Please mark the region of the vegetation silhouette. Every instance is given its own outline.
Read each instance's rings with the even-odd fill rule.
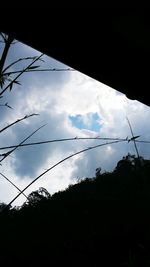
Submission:
[[[128,154],[120,160],[115,168],[112,172],[102,172],[100,167],[96,169],[95,177],[82,180],[74,185],[70,185],[66,190],[58,192],[51,196],[46,189],[40,188],[29,195],[27,201],[20,207],[8,208],[5,212],[1,213],[0,220],[1,232],[0,255],[0,261],[6,266],[10,263],[19,266],[21,262],[29,266],[114,266],[149,266],[150,262],[150,161],[143,158]],[[0,208],[4,208],[5,204],[1,203]]]

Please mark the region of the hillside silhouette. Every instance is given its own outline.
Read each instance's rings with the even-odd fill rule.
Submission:
[[[143,158],[128,154],[119,161],[115,169],[111,172],[106,172],[102,173],[100,167],[96,169],[95,177],[91,178],[87,178],[74,185],[69,186],[65,191],[61,191],[51,196],[46,189],[42,188],[33,192],[28,196],[28,200],[23,204],[21,208],[14,208],[2,209],[7,205],[1,202],[0,227],[1,231],[0,240],[0,260],[1,266],[69,266],[125,266],[150,266],[150,161]]]

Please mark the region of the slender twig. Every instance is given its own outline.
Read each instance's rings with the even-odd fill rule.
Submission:
[[[116,138],[106,138],[94,137],[96,138],[92,137],[74,137],[72,138],[68,138],[58,139],[50,140],[35,142],[22,144],[20,145],[14,145],[10,146],[0,147],[0,150],[10,149],[16,147],[16,146],[21,147],[29,146],[38,145],[50,143],[59,142],[71,141],[86,140],[105,140],[109,141],[113,140],[118,141],[128,141],[127,137],[126,139]]]
[[[8,75],[12,74],[12,72],[6,73],[6,70],[13,66],[14,65],[21,61],[27,60],[31,60],[37,58],[35,57],[27,57],[23,58],[20,58],[15,61],[14,61],[5,68],[3,69],[2,73],[6,75]],[[22,71],[21,69],[20,73]]]
[[[0,34],[0,35],[3,39],[5,43],[6,42],[6,38],[5,33],[4,35],[1,31]]]
[[[19,191],[21,192],[21,189],[16,186],[9,178],[4,175],[5,174],[0,173],[0,175],[4,178],[10,183]],[[26,194],[24,193],[22,193],[26,198],[28,201],[28,198]]]
[[[59,68],[61,69],[53,68],[54,69],[49,68],[51,69],[41,69],[33,70],[35,69],[31,70],[27,70],[24,72],[28,73],[26,72],[54,72],[69,71],[77,71],[75,69],[67,68],[61,68],[63,69]],[[20,73],[22,70],[15,70],[17,71],[7,72],[6,71],[5,75],[8,75]]]
[[[141,143],[150,143],[150,141],[138,140],[136,140],[136,142]]]
[[[7,104],[9,103],[4,103],[6,104],[0,104],[1,107],[6,107],[10,109],[14,109],[9,105]]]
[[[117,143],[122,142],[124,141],[115,141],[105,143],[90,147],[87,148],[79,151],[68,156],[58,162],[48,169],[38,176],[31,182],[19,193],[12,199],[2,211],[3,211],[9,207],[21,194],[22,193],[27,189],[40,178],[54,168],[65,161],[77,155],[85,152],[89,150],[90,150],[103,146]],[[123,140],[125,141],[127,140]]]
[[[1,35],[5,41],[5,44],[2,56],[0,60],[0,76],[1,76],[4,65],[6,60],[7,56],[10,46],[14,39],[10,36],[9,35],[6,39],[1,33]]]
[[[20,122],[33,116],[36,116],[40,114],[32,113],[34,114],[27,115],[20,119],[18,119],[10,124],[6,126],[0,130],[0,133],[4,131],[15,124],[19,123]]]
[[[0,161],[1,162],[12,153],[16,150],[19,146],[20,145],[22,144],[32,136],[43,127],[47,124],[45,124],[41,126],[33,132],[21,142],[21,143],[11,150],[3,154],[3,157]]]
[[[16,146],[21,147],[32,146],[36,145],[40,145],[49,143],[60,142],[70,141],[87,140],[107,140],[109,141],[114,140],[118,141],[116,140],[123,141],[129,141],[127,142],[132,141],[132,142],[135,141],[131,138],[132,139],[123,138],[125,139],[117,138],[106,138],[94,137],[96,138],[92,137],[74,137],[72,138],[68,138],[58,139],[42,141],[37,142],[27,143],[20,145],[18,144],[9,146],[1,147],[0,146],[0,150],[10,149],[16,147]],[[141,143],[149,143],[150,145],[150,141],[138,140],[136,140],[136,142]]]
[[[130,131],[131,131],[132,139],[131,140],[133,141],[137,155],[137,158],[140,158],[138,150],[136,143],[135,136],[134,136],[131,124],[127,116],[126,118],[129,125]]]
[[[10,87],[11,87],[14,82],[25,72],[27,72],[25,71],[29,68],[37,61],[44,55],[42,54],[34,60],[24,69],[8,84],[0,93],[0,96],[3,95],[4,92]]]

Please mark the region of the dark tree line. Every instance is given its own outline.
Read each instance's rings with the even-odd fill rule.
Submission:
[[[51,196],[46,189],[42,188],[33,192],[28,196],[28,200],[23,204],[21,208],[11,208],[0,214],[1,235],[0,250],[0,260],[1,264],[19,266],[23,264],[27,266],[131,266],[150,266],[150,160],[146,160],[141,157],[137,158],[134,156],[128,155],[119,161],[114,171],[106,173],[102,173],[100,168],[96,169],[95,177],[91,178],[87,178],[77,184],[69,186],[65,191],[61,191]],[[6,204],[2,203],[1,207]]]

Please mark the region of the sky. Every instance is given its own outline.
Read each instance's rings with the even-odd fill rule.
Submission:
[[[22,189],[39,175],[62,159],[78,151],[105,142],[96,140],[78,140],[79,137],[97,137],[122,138],[131,137],[129,126],[125,117],[129,117],[135,135],[140,135],[139,140],[150,140],[150,108],[147,106],[135,100],[130,100],[123,94],[75,70],[76,71],[42,72],[36,72],[24,73],[19,79],[22,85],[15,85],[10,93],[8,90],[0,100],[0,105],[7,102],[13,109],[2,106],[0,106],[0,129],[12,122],[27,115],[38,112],[39,116],[34,116],[12,126],[0,134],[0,147],[18,144],[40,126],[45,125],[26,142],[36,142],[55,139],[68,138],[76,138],[72,141],[60,142],[19,148],[3,161],[0,167],[0,172],[6,176],[21,189]],[[66,189],[69,185],[87,177],[94,177],[96,168],[101,167],[103,171],[112,171],[121,158],[129,153],[135,154],[133,143],[124,142],[119,144],[107,145],[91,150],[73,157],[59,165],[43,176],[24,192],[28,194],[40,187],[44,187],[52,194],[60,190]],[[21,57],[36,56],[40,55],[40,52],[18,42],[10,48],[7,60],[6,65]],[[19,191],[0,175],[0,202],[7,203],[13,199]],[[67,68],[69,67],[51,58],[43,55],[44,62],[39,62],[34,65],[39,65],[43,68]],[[144,157],[149,159],[150,155],[149,151],[150,145],[147,144],[137,143],[139,154]],[[20,196],[12,205],[20,205],[26,200],[24,196]],[[27,62],[14,65],[10,70],[15,70],[26,66]],[[2,45],[0,42],[0,56],[2,53]],[[5,152],[0,149],[0,153]]]

